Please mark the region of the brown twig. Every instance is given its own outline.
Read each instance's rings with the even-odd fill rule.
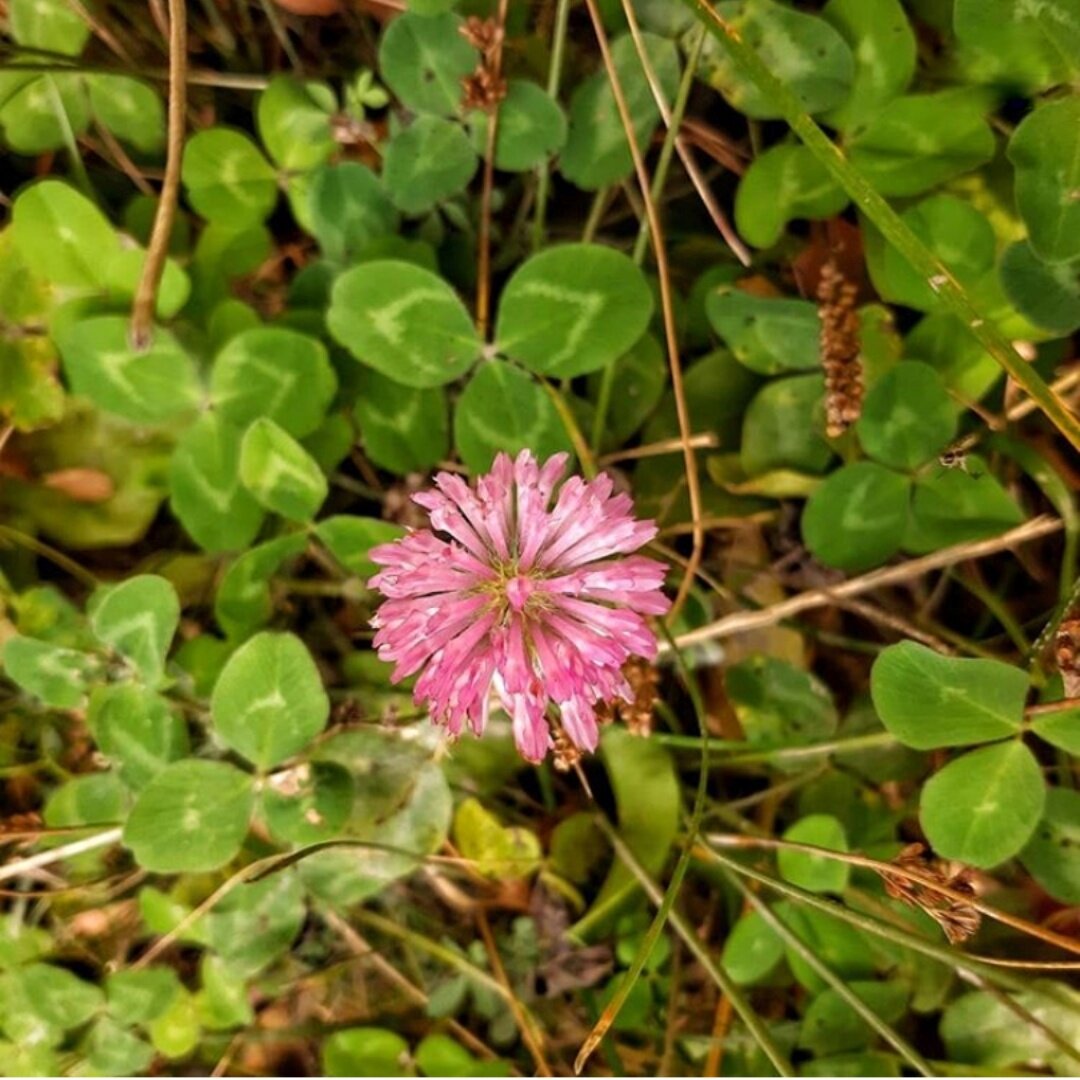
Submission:
[[[957,650],[931,633],[921,629],[902,617],[870,603],[852,598],[837,600],[837,606],[870,622],[921,642],[934,650],[946,655],[952,655]]]
[[[140,351],[146,349],[151,341],[157,293],[165,267],[179,193],[186,118],[186,86],[187,32],[185,0],[169,0],[169,88],[166,169],[150,240],[132,308],[131,335],[133,347]]]
[[[703,567],[699,567],[696,572],[698,579],[721,597],[732,602],[736,601],[736,593]],[[647,547],[656,552],[665,559],[686,568],[688,560],[675,549],[655,539]]]
[[[726,1040],[734,1015],[734,1011],[729,997],[721,992],[718,999],[714,1019],[709,1050],[704,1070],[702,1075],[706,1077],[717,1077],[722,1075],[721,1068],[723,1062]]]
[[[67,0],[70,7],[87,25],[96,36],[122,61],[129,66],[133,66],[135,62],[123,44],[111,31],[107,26],[95,19],[87,7],[79,0]]]
[[[667,439],[610,453],[599,458],[598,465],[605,466],[624,461],[634,460],[682,451],[686,442],[694,448],[707,449],[716,448],[719,444],[718,436],[710,431],[690,436],[686,441],[678,438]]]
[[[991,431],[1003,431],[1009,423],[1014,423],[1036,411],[1040,407],[1032,397],[1024,397],[1010,405],[1001,417],[990,413],[969,400],[962,400],[952,394],[964,407],[976,412]],[[1080,363],[1074,363],[1073,369],[1050,384],[1050,390],[1057,395],[1063,395],[1080,385]],[[963,456],[978,446],[984,435],[980,430],[965,436],[949,447],[947,453]]]
[[[589,479],[596,477],[597,465],[587,441],[582,433],[573,413],[559,389],[546,380],[540,379],[541,386],[547,394],[558,414],[576,455],[579,460],[583,474]]]
[[[1050,388],[1055,394],[1060,395],[1080,385],[1080,363],[1074,362],[1073,369],[1052,383]],[[1039,407],[1038,403],[1031,397],[1025,397],[1007,409],[1006,418],[1009,422],[1014,422],[1036,411]]]
[[[899,583],[968,559],[981,558],[1060,531],[1063,523],[1058,519],[1044,514],[995,538],[956,545],[897,565],[882,568],[833,586],[808,591],[761,610],[736,612],[679,636],[676,640],[677,646],[684,647],[774,625],[795,615],[882,587]],[[661,641],[661,653],[671,648]]]
[[[663,232],[657,211],[651,196],[651,183],[641,150],[636,141],[633,122],[619,76],[614,65],[606,32],[595,0],[586,0],[591,20],[631,154],[657,263],[664,328],[680,435],[683,448],[692,523],[692,549],[687,570],[681,581],[669,617],[670,621],[676,618],[688,595],[703,554],[704,532],[701,522],[701,496],[696,457],[690,441],[691,427],[683,379],[673,301],[673,294]]]
[[[720,1077],[727,1037],[733,1017],[732,1005],[729,996],[721,994],[717,1001],[711,1042],[706,1060],[706,1066],[702,1075],[708,1077]],[[765,833],[772,831],[775,825],[776,816],[783,798],[781,791],[774,787],[769,789],[764,800],[760,804],[756,817],[756,827]],[[750,895],[745,895],[741,907],[741,915],[745,916],[753,910]],[[751,883],[750,890],[755,892],[758,888],[757,883]]]
[[[731,139],[721,131],[703,122],[698,118],[686,117],[681,126],[681,134],[689,144],[700,149],[720,165],[741,178],[748,168],[748,155]]]
[[[665,1026],[663,1049],[657,1073],[658,1076],[679,1075],[673,1072],[678,1034],[683,1025],[683,1018],[677,1006],[681,995],[684,975],[684,946],[681,939],[676,938],[672,951],[671,972],[668,996],[667,1020]]]
[[[476,319],[478,332],[482,340],[486,340],[490,319],[491,275],[491,226],[496,146],[500,107],[497,95],[489,107],[483,170],[478,246]],[[487,73],[493,86],[498,87],[501,82],[502,55],[508,0],[499,0],[496,18],[495,39],[487,60]]]

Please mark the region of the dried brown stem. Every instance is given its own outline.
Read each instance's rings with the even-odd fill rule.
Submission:
[[[898,878],[915,883],[954,902],[966,905],[983,915],[1022,933],[1073,954],[1080,955],[1080,941],[1046,929],[1034,923],[984,903],[970,893],[952,888],[931,874],[854,853],[837,851],[813,845],[767,837],[756,837],[734,834],[712,834],[705,838],[708,845],[727,848],[740,848],[794,851],[874,871],[885,879]],[[1010,966],[1029,967],[1031,962],[1010,962]],[[1076,968],[1077,964],[1070,964],[1069,970]],[[971,957],[983,961],[983,957]]]
[[[900,616],[864,601],[850,598],[837,601],[837,606],[868,621],[894,631],[918,641],[943,654],[952,655],[956,650],[936,636],[914,625]]]
[[[752,260],[751,253],[735,232],[712,192],[694,158],[693,153],[687,141],[680,132],[675,135],[674,145],[686,172],[718,231],[729,248],[743,265],[749,267]],[[637,53],[651,93],[665,126],[670,129],[673,121],[672,112],[663,90],[659,83],[645,47],[638,21],[630,0],[622,0],[622,6]]]
[[[686,442],[695,449],[710,449],[719,446],[719,439],[714,433],[706,432],[690,436],[686,441],[678,438],[664,440],[614,452],[600,457],[597,464],[605,466],[624,461],[634,460],[682,451]]]
[[[96,122],[95,127],[103,145],[112,157],[114,162],[125,174],[138,189],[141,194],[152,197],[154,192],[152,187],[116,138],[108,128],[102,124]]]
[[[491,275],[491,227],[496,145],[500,107],[497,99],[492,102],[488,115],[487,134],[483,170],[478,247],[476,318],[478,332],[482,340],[486,340],[490,319]],[[499,0],[496,21],[496,33],[486,70],[493,86],[498,86],[501,81],[502,55],[508,0]]]
[[[622,85],[614,65],[606,32],[595,0],[586,0],[589,13],[632,158],[656,259],[666,343],[681,440],[683,448],[691,516],[693,521],[691,554],[687,570],[681,581],[669,617],[672,621],[678,614],[688,595],[703,554],[704,532],[702,526],[700,483],[694,449],[690,442],[691,427],[683,379],[673,301],[673,293],[662,227],[656,207],[651,197],[651,183],[641,150],[635,136],[633,122]]]
[[[761,610],[734,613],[682,635],[676,639],[677,646],[684,647],[774,625],[809,610],[830,605],[839,600],[862,594],[871,590],[909,580],[967,559],[981,558],[1060,531],[1063,523],[1058,519],[1045,515],[1036,518],[997,537],[953,546],[897,565],[885,567],[830,587],[811,590]],[[665,653],[670,647],[661,641],[660,650]]]
[[[165,174],[146,257],[134,299],[131,324],[131,338],[134,349],[145,350],[151,341],[157,293],[165,267],[179,193],[186,118],[186,88],[187,32],[185,0],[169,0],[169,84],[167,150]]]
[[[1074,361],[1072,369],[1051,384],[1051,390],[1058,395],[1062,395],[1080,385],[1080,362]],[[1009,422],[1014,422],[1025,417],[1039,408],[1038,404],[1032,397],[1025,397],[1007,409],[1006,418]]]

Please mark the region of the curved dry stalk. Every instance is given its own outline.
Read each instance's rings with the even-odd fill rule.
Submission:
[[[164,271],[178,202],[186,119],[187,14],[185,0],[169,0],[169,58],[167,150],[165,173],[145,260],[133,303],[131,325],[131,338],[134,349],[141,351],[148,347],[151,340],[158,288]]]
[[[328,926],[339,934],[356,960],[368,960],[392,984],[402,991],[409,999],[422,1008],[426,1009],[431,997],[412,982],[393,965],[341,916],[331,908],[324,908],[320,913]],[[499,1055],[459,1021],[451,1018],[446,1021],[448,1027],[459,1040],[484,1060],[496,1060]]]
[[[100,583],[99,579],[90,571],[61,551],[34,537],[10,526],[0,523],[0,545],[6,542],[22,547],[36,555],[45,559],[64,570],[86,587],[92,589],[97,588]]]
[[[597,472],[596,462],[592,452],[570,408],[567,404],[561,392],[546,379],[541,379],[540,383],[550,399],[557,412],[580,463],[582,472],[588,480],[594,478]]]
[[[751,253],[735,232],[719,204],[714,197],[708,183],[695,161],[691,148],[677,128],[673,131],[675,149],[697,193],[725,243],[743,266],[750,267],[752,260]],[[665,126],[672,132],[673,115],[646,51],[637,19],[631,0],[622,0],[622,6],[636,51],[652,96]]]
[[[735,596],[734,592],[703,567],[699,567],[696,572],[697,578],[720,596],[726,599],[733,600]],[[685,568],[689,561],[675,549],[657,540],[652,540],[648,547],[664,558]]]
[[[698,846],[696,852],[743,877],[759,883],[768,889],[874,936],[893,943],[942,963],[964,978],[979,974],[1003,989],[1016,992],[1032,989],[1032,983],[987,963],[983,957],[940,944],[895,924],[893,920],[887,921],[812,892],[716,851]],[[1080,1017],[1080,1008],[1068,988],[1058,983],[1045,983],[1039,986],[1039,991]]]
[[[131,54],[123,44],[104,23],[98,20],[81,0],[67,0],[68,5],[79,18],[83,20],[92,32],[96,36],[127,66],[133,66],[135,62]]]
[[[635,460],[682,451],[686,442],[695,449],[715,449],[719,444],[718,436],[710,431],[689,436],[686,441],[676,438],[663,440],[621,450],[604,455],[598,459],[598,464],[605,466],[625,461]]]
[[[570,0],[557,0],[550,55],[550,60],[546,90],[549,97],[558,101],[565,53],[570,6]],[[550,161],[546,160],[539,166],[535,200],[535,208],[531,236],[531,249],[534,254],[541,248],[545,235],[547,205],[551,182]]]
[[[911,1044],[904,1039],[864,1001],[818,956],[816,952],[783,923],[769,905],[744,884],[734,872],[725,869],[726,878],[741,894],[745,903],[749,905],[785,944],[787,948],[793,951],[873,1030],[887,1042],[921,1075],[932,1078],[935,1074],[929,1063]]]
[[[15,860],[0,867],[0,881],[6,881],[33,870],[41,868],[74,856],[114,844],[121,839],[123,831],[122,827],[114,827],[62,846]]]
[[[725,847],[793,851],[873,871],[884,878],[899,878],[919,885],[957,903],[964,904],[985,916],[1022,933],[1073,954],[1080,955],[1080,941],[1041,927],[1034,923],[986,904],[971,894],[953,889],[931,875],[855,853],[837,851],[815,845],[767,837],[755,837],[733,834],[711,834],[705,837],[707,851],[711,853],[710,845]],[[1006,966],[1019,967],[1033,966],[1024,961],[1009,961]],[[1080,969],[1080,964],[1069,964],[1067,970]],[[978,957],[981,962],[986,962],[986,958]]]
[[[99,890],[103,893],[114,896],[119,894],[139,882],[146,874],[140,870],[109,874],[103,877],[74,884],[65,884],[59,887],[31,891],[27,889],[0,889],[0,898],[28,901],[45,900],[51,901],[66,897],[85,896],[92,892],[96,895]]]
[[[247,865],[229,878],[203,901],[189,912],[169,931],[160,937],[130,966],[130,970],[138,970],[149,964],[176,941],[199,920],[239,885],[251,881],[261,871],[278,860],[279,856],[270,856]]]
[[[617,72],[614,65],[606,32],[595,0],[585,0],[632,158],[656,257],[666,344],[684,458],[692,522],[692,549],[688,567],[680,583],[674,603],[668,617],[669,623],[674,621],[685,602],[702,558],[704,545],[704,530],[702,526],[700,482],[694,450],[690,442],[691,427],[683,379],[673,301],[673,293],[663,233],[657,211],[650,192],[650,179],[641,150],[637,143],[628,104]]]
[[[675,642],[681,647],[703,643],[770,626],[804,612],[879,588],[903,582],[937,569],[941,569],[967,559],[981,558],[1060,531],[1063,526],[1061,520],[1044,514],[997,537],[981,541],[961,544],[892,566],[887,566],[830,587],[810,590],[760,610],[736,612],[679,636]],[[667,651],[666,643],[660,642],[660,652]]]
[[[513,1006],[514,996],[500,981],[459,954],[436,941],[415,932],[393,920],[360,907],[352,915],[358,921],[424,952],[493,992],[509,1006]],[[516,1002],[525,1021],[535,1032],[539,1031],[539,1024],[525,1006]]]
[[[1031,1011],[1023,1006],[1015,998],[988,982],[976,973],[968,971],[964,977],[980,989],[992,996],[1025,1023],[1036,1028],[1059,1049],[1074,1060],[1080,1062],[1080,1050]]]
[[[1056,395],[1062,395],[1080,386],[1080,363],[1072,371],[1068,372],[1050,384],[1050,388]],[[1014,422],[1025,417],[1039,408],[1038,403],[1031,397],[1025,397],[1008,408],[1005,415],[1006,422]]]
[[[495,101],[488,112],[488,119],[483,171],[478,244],[476,319],[478,333],[482,341],[486,341],[490,319],[491,275],[491,225],[495,167],[494,162],[500,110],[499,102]],[[490,62],[490,73],[494,83],[498,83],[501,75],[503,44],[508,0],[499,0],[496,18],[496,39]]]

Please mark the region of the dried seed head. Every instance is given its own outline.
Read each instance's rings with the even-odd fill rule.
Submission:
[[[480,65],[473,73],[463,78],[463,108],[468,109],[478,109],[490,112],[505,98],[507,90],[507,82],[484,65]]]
[[[854,283],[846,280],[832,258],[823,265],[818,286],[819,316],[821,322],[820,345],[826,384],[826,432],[831,437],[841,436],[860,416],[864,389],[859,337],[859,318],[856,308],[857,288]]]
[[[482,18],[472,14],[465,21],[459,31],[464,39],[481,53],[483,64],[489,67],[494,66],[505,33],[494,18]]]
[[[560,772],[568,772],[573,770],[578,764],[582,756],[581,750],[575,745],[561,728],[556,728],[553,733],[553,763],[556,770]]]
[[[461,36],[480,52],[480,60],[474,72],[463,79],[463,108],[492,112],[506,96],[507,84],[501,76],[501,53],[504,35],[503,29],[494,18],[483,19],[475,15],[469,17],[460,28]]]
[[[612,723],[616,718],[626,725],[631,734],[645,737],[652,733],[654,711],[658,697],[657,690],[659,675],[653,664],[635,656],[623,664],[622,671],[634,697],[630,702],[620,699],[604,706],[600,719],[602,723]]]
[[[1060,622],[1055,641],[1055,659],[1063,680],[1065,698],[1080,698],[1080,614]]]
[[[881,874],[887,895],[910,906],[919,908],[939,924],[951,944],[958,944],[969,939],[977,932],[981,924],[981,913],[969,904],[944,894],[928,885],[905,876],[895,875],[883,870]],[[907,845],[892,861],[892,865],[903,871],[915,872],[934,881],[956,893],[974,897],[976,893],[969,868],[929,857],[921,843]]]

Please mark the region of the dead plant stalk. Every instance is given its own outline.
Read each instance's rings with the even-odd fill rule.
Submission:
[[[668,619],[674,621],[685,602],[702,558],[704,545],[704,530],[702,524],[700,484],[695,454],[691,441],[691,427],[683,379],[674,311],[672,286],[663,233],[658,213],[651,195],[651,182],[643,156],[635,136],[633,122],[619,76],[614,65],[607,35],[595,0],[585,0],[632,158],[656,259],[665,337],[685,466],[692,522],[692,551]]]

